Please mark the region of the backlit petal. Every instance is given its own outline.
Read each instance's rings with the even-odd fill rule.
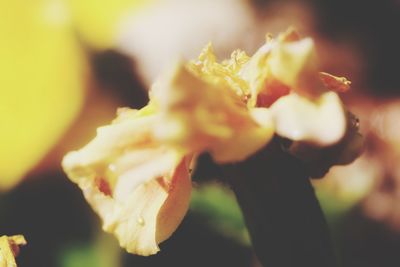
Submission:
[[[267,38],[267,42],[260,48],[240,70],[239,75],[248,83],[248,87],[251,93],[251,97],[249,103],[250,106],[255,106],[268,107],[280,97],[286,95],[291,91],[296,92],[307,97],[314,97],[321,92],[321,84],[317,75],[317,64],[313,40],[309,38],[300,39],[297,33],[290,29],[287,32],[280,35],[275,39]]]
[[[320,146],[327,146],[332,145],[339,141],[344,135],[346,131],[346,125],[347,121],[344,108],[337,94],[333,92],[328,92],[323,94],[317,100],[311,100],[300,96],[296,94],[292,94],[283,97],[276,101],[271,107],[276,127],[276,133],[281,136],[288,138],[294,141],[302,141],[314,144]]]
[[[87,200],[103,221],[103,230],[115,234],[121,246],[129,252],[141,255],[150,255],[155,253],[159,250],[158,243],[166,239],[177,227],[187,210],[191,191],[187,158],[177,150],[164,144],[159,143],[153,135],[154,127],[159,122],[159,116],[148,111],[149,107],[139,111],[129,110],[122,110],[113,124],[99,128],[96,138],[81,150],[69,153],[63,160],[63,166],[71,180],[78,184]]]

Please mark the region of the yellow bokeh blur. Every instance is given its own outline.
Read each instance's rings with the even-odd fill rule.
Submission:
[[[68,5],[71,11],[72,19],[81,38],[92,47],[101,50],[113,47],[115,38],[118,33],[119,22],[126,16],[131,16],[156,0],[87,0],[64,0]]]
[[[83,79],[83,59],[73,37],[69,14],[62,1],[44,0],[26,1],[18,0],[12,1],[0,0],[0,123],[1,127],[0,136],[0,190],[8,189],[14,185],[36,164],[41,160],[48,151],[59,139],[79,112],[84,98]]]
[[[0,191],[8,189],[17,184],[20,179],[42,159],[57,142],[75,119],[82,107],[86,89],[85,75],[87,71],[85,59],[81,50],[82,44],[92,49],[101,50],[112,48],[118,29],[119,23],[125,15],[130,16],[155,0],[106,0],[102,1],[90,0],[36,0],[28,1],[18,0],[12,1],[0,0],[0,143]]]
[[[0,190],[9,189],[14,185],[48,153],[66,131],[81,110],[86,91],[85,80],[86,64],[80,45],[99,50],[109,49],[113,46],[119,23],[125,15],[130,16],[153,1],[139,0],[106,0],[102,1],[90,0],[36,0],[28,1],[18,0],[12,1],[0,0],[0,143]]]

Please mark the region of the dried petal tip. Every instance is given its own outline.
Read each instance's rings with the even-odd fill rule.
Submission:
[[[284,42],[293,42],[301,40],[301,38],[299,34],[294,27],[291,26],[283,33],[279,36],[280,40]]]
[[[16,267],[17,265],[15,259],[19,252],[19,246],[26,245],[27,243],[25,239],[22,235],[16,235],[11,237],[5,236],[1,236],[0,239],[0,267]]]
[[[321,80],[326,87],[328,89],[339,93],[348,91],[350,88],[351,82],[344,77],[338,77],[324,72],[320,72],[319,74]]]

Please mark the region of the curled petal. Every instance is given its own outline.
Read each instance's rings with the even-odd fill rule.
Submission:
[[[323,93],[317,100],[312,100],[304,98],[296,94],[292,94],[283,97],[276,101],[271,107],[276,127],[276,131],[278,135],[288,138],[294,141],[301,141],[320,146],[327,146],[335,144],[342,139],[345,134],[347,121],[345,111],[341,102],[336,93],[332,92]]]
[[[238,95],[228,87],[214,84],[195,75],[184,66],[178,64],[173,71],[153,87],[152,95],[156,103],[158,103],[164,116],[163,123],[158,126],[157,137],[172,145],[186,149],[190,148],[194,153],[206,151],[211,153],[217,162],[228,162],[239,161],[249,156],[261,148],[272,138],[273,132],[272,121],[268,111],[258,112],[258,116],[253,115]]]
[[[104,194],[94,181],[84,181],[79,184],[83,191],[85,197],[90,204],[103,220],[103,230],[114,234],[117,238],[121,246],[131,253],[146,256],[157,253],[159,250],[158,244],[166,239],[174,232],[186,213],[190,199],[191,185],[188,173],[187,163],[183,160],[171,174],[144,182],[138,185],[134,188],[124,197],[123,201]]]
[[[277,44],[271,51],[271,56],[268,63],[270,67],[272,75],[281,82],[290,87],[293,91],[306,96],[314,96],[320,93],[320,85],[317,74],[317,67],[316,63],[314,43],[311,38],[305,38],[296,42],[282,43]]]
[[[279,40],[283,42],[293,42],[301,40],[301,38],[300,34],[296,31],[294,27],[290,26],[287,30],[279,35]],[[267,39],[271,37],[268,37],[267,35]]]
[[[25,238],[21,235],[17,235],[13,236],[1,236],[0,239],[0,267],[16,267],[17,265],[15,259],[19,252],[19,246],[26,245],[27,242],[26,242]]]
[[[344,77],[338,77],[324,72],[320,72],[319,74],[320,78],[326,87],[330,90],[337,92],[345,92],[349,90],[350,88],[351,82]]]
[[[269,91],[266,85],[266,81],[271,78],[271,73],[269,67],[267,63],[270,55],[271,50],[275,43],[273,40],[269,40],[266,44],[259,48],[258,50],[251,58],[242,68],[239,73],[243,80],[245,80],[248,85],[250,97],[249,106],[255,106],[257,101],[257,96],[262,92]]]
[[[182,219],[188,207],[191,188],[189,176],[187,157],[177,150],[164,144],[159,143],[153,134],[155,125],[161,122],[159,117],[151,112],[152,107],[147,107],[141,111],[127,110],[122,110],[113,124],[99,128],[96,138],[81,150],[69,153],[63,160],[63,166],[70,179],[78,184],[87,200],[103,221],[103,230],[115,234],[121,245],[129,252],[141,255],[150,255],[155,253],[159,250],[158,243],[164,240],[174,231]]]
[[[317,96],[321,93],[321,84],[318,79],[317,64],[314,44],[311,38],[300,39],[298,34],[290,28],[286,33],[282,34],[276,39],[268,39],[265,45],[260,48],[242,68],[239,72],[239,76],[248,83],[248,88],[251,93],[250,106],[257,106],[268,107],[279,98],[293,91],[305,96],[313,98]]]

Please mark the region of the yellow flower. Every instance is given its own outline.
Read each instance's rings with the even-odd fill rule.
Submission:
[[[144,255],[154,254],[159,250],[158,244],[170,236],[182,219],[188,207],[191,187],[189,171],[191,160],[201,153],[207,152],[219,163],[230,163],[244,160],[265,146],[275,134],[297,141],[324,146],[333,144],[343,137],[346,127],[346,119],[343,107],[336,93],[324,89],[314,62],[313,41],[308,38],[301,40],[295,32],[290,31],[273,40],[269,40],[252,58],[239,50],[234,52],[229,60],[218,63],[210,44],[204,49],[198,60],[186,64],[178,63],[155,82],[151,89],[149,104],[141,110],[121,109],[112,124],[98,129],[96,138],[79,151],[69,153],[63,160],[63,167],[70,179],[79,185],[87,200],[102,219],[104,231],[115,234],[121,244],[128,252]]]
[[[19,246],[26,245],[26,241],[24,237],[21,235],[16,235],[14,236],[1,236],[0,239],[0,267],[16,267],[17,265],[15,259],[19,252]]]
[[[126,248],[128,252],[144,255],[155,254],[159,249],[157,244],[170,236],[182,219],[188,207],[191,187],[188,166],[193,155],[206,151],[210,152],[218,162],[236,161],[241,160],[253,153],[267,143],[274,133],[267,116],[263,126],[256,121],[261,119],[264,113],[256,109],[249,113],[246,106],[229,88],[218,87],[203,81],[190,72],[184,65],[178,64],[174,69],[153,86],[151,94],[151,104],[140,110],[122,109],[112,124],[98,129],[96,138],[81,150],[69,153],[63,160],[63,166],[71,180],[78,184],[82,190],[86,199],[103,220],[103,229],[116,235],[122,247]]]

